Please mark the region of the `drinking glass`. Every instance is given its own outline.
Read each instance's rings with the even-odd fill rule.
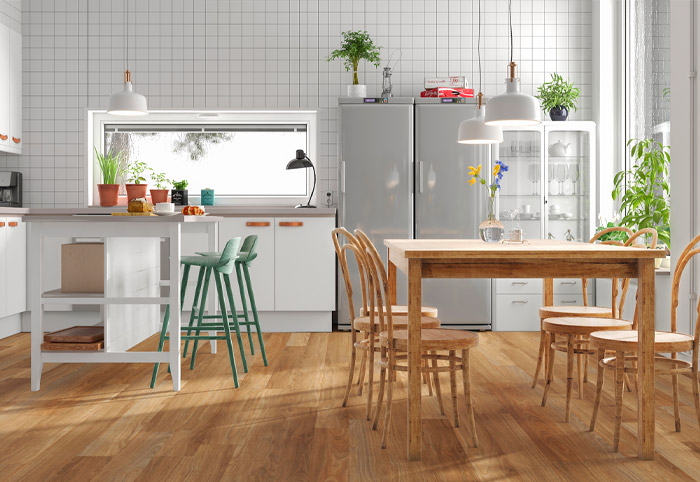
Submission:
[[[549,194],[552,194],[551,189],[551,184],[554,179],[555,175],[555,166],[549,163],[548,168],[548,190]]]
[[[528,178],[529,180],[532,184],[532,194],[535,195],[537,194],[537,185],[538,177],[536,169],[539,167],[537,164],[530,164],[528,167]]]
[[[558,164],[556,167],[556,177],[559,184],[559,194],[562,195],[564,194],[563,189],[563,183],[568,179],[569,175],[569,170],[567,164]]]
[[[570,164],[569,167],[569,177],[572,183],[573,187],[573,194],[576,195],[577,193],[576,183],[579,181],[580,177],[580,166],[577,164]]]

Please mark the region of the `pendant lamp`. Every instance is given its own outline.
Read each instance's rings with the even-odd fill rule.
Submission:
[[[485,118],[485,106],[483,105],[482,80],[480,53],[481,25],[481,1],[479,0],[478,5],[478,35],[477,52],[479,72],[479,91],[475,114],[474,118],[466,119],[460,123],[458,133],[458,143],[465,144],[493,144],[503,142],[503,138],[502,129],[497,126],[486,125],[484,122]]]
[[[510,34],[510,62],[508,66],[508,77],[506,81],[506,92],[489,99],[489,109],[485,116],[485,124],[495,126],[521,126],[536,125],[541,123],[540,104],[536,98],[521,92],[520,87],[520,80],[516,75],[516,64],[513,60],[513,41],[511,11],[512,0],[508,0],[508,19]]]
[[[148,114],[147,105],[147,101],[144,96],[134,92],[131,80],[131,73],[128,68],[129,54],[128,43],[129,39],[128,12],[128,8],[129,0],[126,0],[126,68],[124,74],[124,89],[120,92],[115,93],[111,95],[107,112],[113,115],[132,116]]]

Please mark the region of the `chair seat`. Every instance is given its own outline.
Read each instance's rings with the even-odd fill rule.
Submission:
[[[193,266],[205,267],[216,268],[221,268],[221,261],[219,256],[205,256],[199,255],[197,256],[182,256],[180,259],[181,264]]]
[[[472,332],[466,331],[447,329],[422,329],[421,334],[421,346],[423,351],[438,350],[459,350],[472,348],[478,346],[478,334]],[[399,329],[393,331],[393,340],[394,348],[401,351],[407,351],[408,343],[408,331]],[[384,344],[388,342],[388,333],[383,331],[380,335],[380,342]]]
[[[539,309],[539,315],[541,319],[559,317],[577,317],[600,318],[612,318],[612,309],[608,308],[591,306],[568,305],[564,306],[544,306]]]
[[[360,317],[355,319],[354,324],[355,330],[362,331],[370,331],[370,316],[365,317]],[[438,318],[422,316],[421,319],[421,328],[425,329],[428,328],[440,328],[440,322]],[[408,316],[399,316],[393,315],[392,318],[393,325],[395,329],[406,329],[408,326]],[[378,316],[375,316],[374,323],[375,329],[379,329],[379,320]]]
[[[425,306],[421,306],[421,316],[426,317],[434,318],[438,318],[438,309],[435,307]],[[392,314],[396,316],[408,316],[408,305],[392,305],[391,308]],[[375,315],[379,311],[375,305],[374,309]]]
[[[592,332],[590,335],[591,344],[596,347],[603,348],[610,350],[629,352],[636,352],[638,343],[638,332],[634,330],[626,331],[610,331]],[[676,352],[689,351],[693,349],[693,337],[680,333],[665,332],[657,331],[655,337],[654,351],[658,353],[671,353]]]
[[[632,326],[632,322],[617,319],[605,318],[590,318],[568,317],[556,317],[543,320],[543,328],[545,331],[559,334],[564,334],[587,335],[593,332],[612,330],[631,330]]]

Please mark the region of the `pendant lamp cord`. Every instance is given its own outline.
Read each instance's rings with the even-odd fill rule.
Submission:
[[[508,0],[508,22],[509,26],[510,42],[510,61],[512,64],[513,60],[513,39],[512,18],[512,0]]]
[[[482,74],[481,61],[480,52],[481,30],[481,0],[478,0],[478,30],[477,53],[478,60],[479,76],[479,92],[482,92]]]
[[[129,0],[126,0],[126,20],[125,18],[126,26],[126,63],[125,70],[128,70],[129,56]]]

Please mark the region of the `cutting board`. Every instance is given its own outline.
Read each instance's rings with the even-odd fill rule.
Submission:
[[[104,342],[105,341],[101,340],[93,343],[43,343],[41,346],[42,351],[96,351],[104,349]]]
[[[112,216],[156,216],[156,215],[150,212],[137,212],[133,213],[125,212],[117,212],[115,213],[111,213]]]
[[[104,327],[100,326],[76,326],[48,334],[47,333],[44,337],[45,342],[54,343],[93,343],[104,339]]]

